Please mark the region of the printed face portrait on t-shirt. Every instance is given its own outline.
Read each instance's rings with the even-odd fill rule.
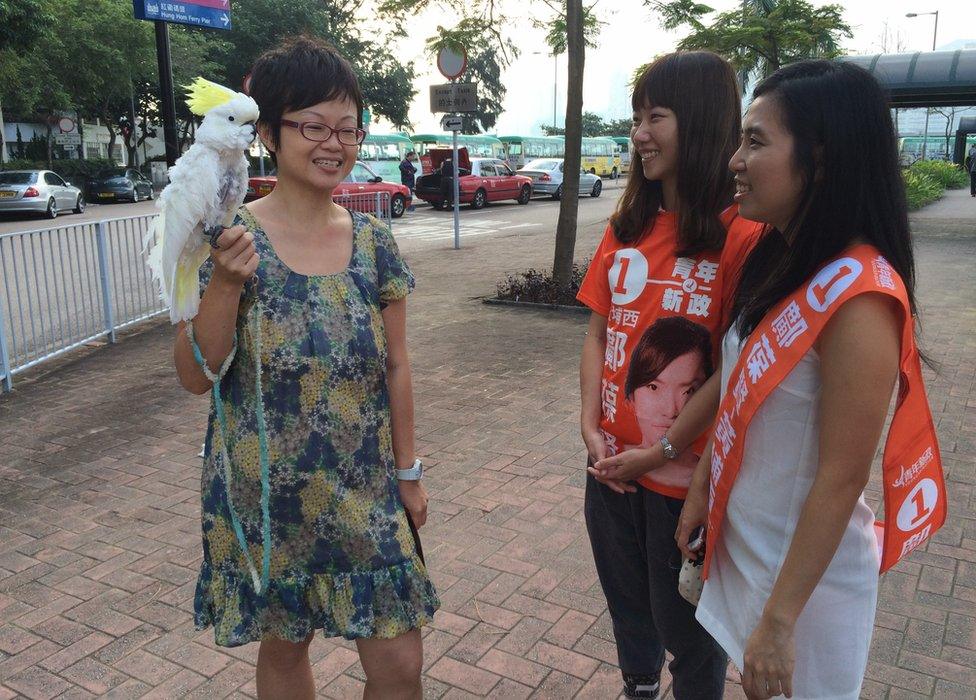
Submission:
[[[641,447],[649,446],[661,439],[690,398],[712,373],[710,333],[706,328],[685,318],[675,316],[656,320],[644,333],[634,351],[627,375],[625,387],[626,398],[632,403],[636,419],[642,435]]]

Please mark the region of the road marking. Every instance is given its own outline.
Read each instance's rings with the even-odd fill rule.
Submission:
[[[394,237],[399,240],[439,240],[452,239],[454,235],[453,219],[436,216],[421,216],[412,217],[406,221],[399,220],[393,224]],[[490,234],[500,231],[523,228],[542,227],[543,223],[513,223],[509,221],[487,220],[479,221],[463,220],[461,224],[460,234],[462,238]]]

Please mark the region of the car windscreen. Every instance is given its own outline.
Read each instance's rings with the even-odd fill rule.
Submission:
[[[126,173],[125,169],[111,169],[107,170],[104,170],[99,173],[98,179],[108,179],[125,177]]]
[[[23,185],[35,183],[36,181],[37,174],[32,172],[0,172],[0,185]]]
[[[551,171],[557,169],[561,161],[555,160],[549,160],[540,159],[531,161],[524,166],[524,169],[529,170],[536,170]]]

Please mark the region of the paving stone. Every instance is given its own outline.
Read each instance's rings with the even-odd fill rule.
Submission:
[[[422,532],[432,576],[445,604],[425,634],[425,698],[615,698],[621,688],[612,633],[581,517],[584,454],[578,436],[578,358],[586,317],[488,307],[470,297],[489,293],[505,274],[551,263],[552,236],[517,233],[509,238],[486,236],[467,241],[460,252],[412,246],[405,240],[404,251],[421,284],[411,298],[410,337],[414,374],[418,451],[430,464],[431,520]],[[0,396],[0,620],[0,700],[17,695],[33,697],[255,697],[256,644],[228,650],[213,646],[213,631],[192,628],[192,601],[199,564],[199,448],[206,420],[207,398],[188,395],[173,382],[170,326],[154,322],[124,333],[120,344],[75,353],[18,376],[16,392]],[[945,231],[964,231],[957,218],[937,218],[929,208],[914,216],[923,342],[942,368],[938,375],[925,371],[946,465],[951,518],[931,542],[883,576],[863,698],[976,697],[976,333],[976,280],[969,269],[976,254],[976,238]],[[364,676],[353,643],[316,639],[310,652],[319,694],[342,699],[361,696]],[[599,217],[578,227],[577,254],[582,259],[593,251],[606,221]],[[876,467],[866,493],[875,505],[880,493]],[[742,697],[741,686],[730,679],[725,697]],[[664,673],[664,697],[670,696],[670,675]]]

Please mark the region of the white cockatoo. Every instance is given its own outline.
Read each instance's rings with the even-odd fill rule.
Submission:
[[[244,153],[255,138],[259,109],[253,98],[199,77],[188,88],[187,105],[192,113],[204,118],[196,131],[194,144],[181,156],[169,171],[170,184],[164,189],[157,201],[158,214],[145,238],[149,267],[160,286],[162,299],[169,304],[171,323],[193,319],[199,307],[199,268],[208,258],[212,244],[223,228],[230,225],[245,196],[248,184],[248,162]]]

